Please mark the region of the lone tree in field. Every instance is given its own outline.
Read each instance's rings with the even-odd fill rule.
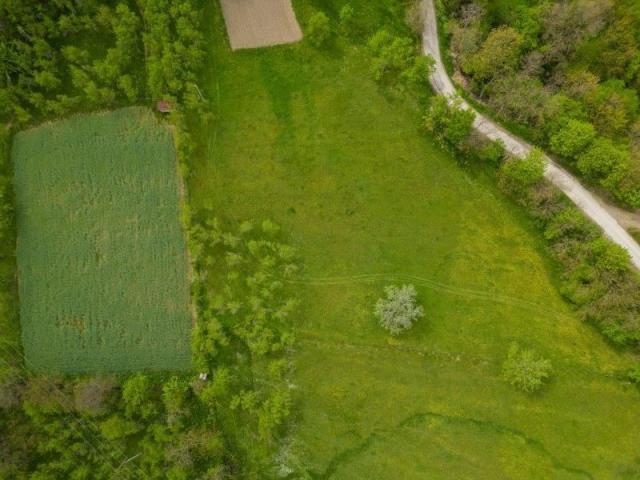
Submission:
[[[539,390],[542,386],[544,382],[552,373],[552,366],[550,361],[541,357],[532,350],[521,350],[518,345],[514,343],[510,347],[507,358],[503,365],[502,374],[503,378],[513,386],[527,393],[532,393]]]
[[[413,285],[404,285],[401,287],[391,285],[385,288],[386,298],[380,298],[375,305],[375,315],[382,327],[389,331],[392,335],[396,335],[406,330],[410,329],[415,321],[424,316],[424,308],[416,303],[416,291]]]

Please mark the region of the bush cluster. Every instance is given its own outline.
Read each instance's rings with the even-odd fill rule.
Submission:
[[[241,443],[236,446],[242,452],[243,471],[257,471],[270,462],[277,439],[285,432],[292,407],[292,398],[288,375],[291,367],[287,355],[294,343],[293,326],[299,302],[290,282],[296,277],[300,268],[296,249],[282,241],[279,226],[269,220],[258,223],[245,221],[233,228],[226,228],[208,210],[195,214],[189,236],[189,247],[194,275],[194,298],[200,316],[192,337],[193,363],[199,371],[219,376],[220,364],[234,368],[233,387],[224,415],[232,418],[236,426],[231,434],[238,437],[257,438],[260,442]]]

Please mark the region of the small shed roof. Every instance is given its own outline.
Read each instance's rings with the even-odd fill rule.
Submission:
[[[156,103],[156,107],[157,111],[164,113],[170,112],[172,111],[172,107],[170,103],[168,101],[164,100],[158,100]]]

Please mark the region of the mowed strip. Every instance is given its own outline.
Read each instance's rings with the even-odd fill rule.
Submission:
[[[302,33],[291,5],[290,0],[220,0],[231,47],[234,50],[239,49],[256,48],[296,42],[302,39]]]
[[[191,323],[187,262],[184,237],[179,221],[180,205],[179,181],[171,135],[146,108],[127,108],[112,112],[78,116],[23,132],[16,135],[12,153],[15,179],[18,236],[17,251],[22,335],[27,366],[35,370],[67,373],[114,372],[144,369],[162,370],[187,368],[190,363],[189,339]]]

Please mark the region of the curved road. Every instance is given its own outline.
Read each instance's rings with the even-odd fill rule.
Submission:
[[[640,270],[640,246],[620,224],[614,216],[617,210],[581,185],[576,178],[548,157],[544,156],[548,162],[545,171],[545,177],[569,197],[577,207],[583,211],[589,218],[601,228],[607,237],[627,250],[634,266]],[[437,19],[433,0],[423,0],[424,25],[423,32],[423,52],[433,57],[435,61],[435,69],[430,79],[431,84],[437,92],[449,97],[457,96],[455,88],[447,73],[441,58],[437,27]],[[475,112],[476,116],[474,124],[475,129],[490,139],[503,141],[508,152],[517,157],[523,157],[532,149],[530,145],[500,127],[482,114]],[[466,101],[462,100],[462,108],[474,110]],[[620,213],[625,216],[625,211]]]

